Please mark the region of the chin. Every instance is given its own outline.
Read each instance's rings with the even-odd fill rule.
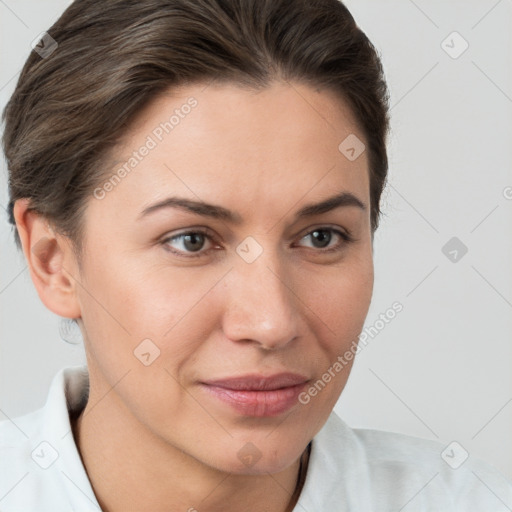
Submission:
[[[276,474],[282,472],[294,463],[301,456],[302,452],[296,454],[294,450],[294,454],[276,460],[271,458],[263,457],[253,464],[251,463],[242,463],[237,459],[231,461],[231,464],[228,463],[228,467],[222,469],[226,472],[241,475],[261,475]]]
[[[302,454],[308,443],[302,447],[295,444],[292,446],[287,446],[283,443],[269,442],[268,441],[255,444],[251,441],[233,442],[231,446],[237,444],[237,449],[230,448],[222,450],[209,460],[210,465],[224,472],[242,475],[257,475],[274,474],[283,471],[295,462]]]

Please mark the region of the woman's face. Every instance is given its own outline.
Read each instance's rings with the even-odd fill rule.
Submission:
[[[102,414],[101,398],[109,393],[109,414],[114,410],[147,433],[203,463],[227,472],[250,473],[279,472],[294,462],[326,421],[347,381],[352,364],[334,365],[351,348],[361,331],[371,300],[373,280],[368,164],[366,152],[360,146],[363,136],[348,108],[332,93],[297,84],[277,83],[257,93],[231,85],[188,85],[158,98],[139,114],[122,146],[115,149],[111,170],[89,201],[85,217],[85,254],[76,294],[80,310],[91,381],[90,404],[99,403],[90,414]],[[318,209],[310,207],[342,194],[342,200]],[[268,377],[287,372],[297,377],[264,381]],[[238,382],[225,382],[225,378],[255,377]]]

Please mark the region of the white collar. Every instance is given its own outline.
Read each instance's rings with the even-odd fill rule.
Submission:
[[[366,512],[385,509],[402,509],[412,497],[411,506],[421,511],[480,512],[512,510],[512,483],[492,467],[471,456],[464,465],[454,470],[440,457],[445,446],[438,442],[391,432],[350,428],[333,410],[325,423],[313,439],[305,483],[293,512],[316,512],[322,510],[333,510],[337,512],[360,511]],[[88,386],[88,373],[86,365],[63,368],[53,378],[45,407],[24,416],[0,422],[0,511],[45,512],[68,511],[99,512],[100,508],[82,462],[71,430],[70,413],[80,411],[86,401]]]

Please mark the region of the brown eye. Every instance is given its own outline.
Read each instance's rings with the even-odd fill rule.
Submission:
[[[329,245],[332,238],[332,233],[327,230],[316,230],[312,232],[311,231],[310,235],[314,245],[319,248],[323,248]]]
[[[206,253],[207,250],[202,250],[204,247],[207,241],[211,241],[211,237],[205,232],[199,230],[193,231],[183,232],[174,236],[165,238],[162,243],[166,249],[175,254],[185,257],[191,257],[200,256]]]
[[[190,234],[181,235],[183,238],[183,244],[186,249],[193,252],[200,250],[203,247],[205,239],[204,235],[200,233],[192,233]]]
[[[310,232],[303,237],[301,240],[310,239],[312,243],[311,247],[314,249],[319,249],[319,252],[329,252],[343,249],[345,245],[353,240],[350,235],[342,231],[331,228],[326,227],[322,228],[318,228]],[[337,238],[338,243],[331,244],[332,240],[336,241]]]

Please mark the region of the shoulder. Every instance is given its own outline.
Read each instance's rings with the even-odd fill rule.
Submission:
[[[43,409],[39,409],[28,414],[13,418],[9,418],[0,422],[0,491],[2,511],[10,511],[26,509],[33,510],[36,505],[37,494],[50,483],[48,479],[52,474],[44,471],[53,461],[56,452],[43,440]]]
[[[455,440],[446,443],[397,433],[366,429],[354,429],[354,434],[364,448],[372,472],[377,482],[383,482],[397,486],[403,485],[405,489],[416,489],[417,495],[410,493],[410,499],[427,504],[429,499],[445,504],[456,510],[488,511],[509,510],[512,505],[512,482],[504,477],[496,468],[471,453],[462,444]]]
[[[332,482],[332,495],[338,494],[337,499],[341,499],[341,488],[345,497],[350,496],[354,506],[367,510],[394,509],[406,511],[417,510],[492,512],[512,510],[512,482],[503,476],[496,468],[472,455],[458,442],[443,443],[402,434],[371,429],[351,428],[333,412],[324,426],[314,439],[312,455],[315,453],[312,479],[325,482],[326,478]]]
[[[19,466],[22,461],[26,462],[24,455],[30,455],[33,439],[37,438],[38,434],[41,430],[43,425],[43,407],[27,414],[13,418],[9,418],[0,421],[0,453],[3,455],[0,458],[0,470],[4,470],[8,467]]]
[[[45,405],[30,413],[0,421],[0,507],[2,512],[27,511],[40,511],[71,510],[78,503],[76,510],[90,510],[95,499],[75,444],[70,421],[70,414],[76,411],[82,404],[87,391],[87,367],[79,366],[61,369],[53,378]]]

